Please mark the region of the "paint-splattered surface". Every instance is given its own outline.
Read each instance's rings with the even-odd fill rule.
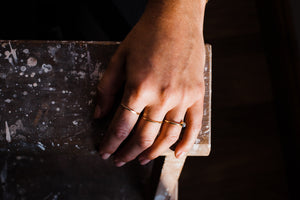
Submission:
[[[106,68],[110,58],[118,46],[118,43],[102,42],[23,41],[0,41],[0,180],[2,185],[1,189],[3,194],[2,199],[133,199],[145,199],[145,189],[150,182],[150,177],[153,163],[142,167],[138,163],[132,162],[121,168],[115,168],[111,160],[102,161],[97,154],[97,147],[101,138],[107,127],[112,116],[100,121],[95,121],[92,116],[95,104],[96,90],[96,84]],[[211,55],[210,46],[207,45],[207,60],[205,68],[205,78],[206,90],[204,108],[203,127],[195,144],[189,155],[207,155],[210,150],[210,108],[211,76],[210,59]]]
[[[96,89],[97,82],[107,66],[110,58],[117,47],[118,43],[101,42],[103,43],[87,42],[39,42],[1,41],[0,47],[0,148],[9,149],[13,151],[35,151],[74,152],[93,151],[108,124],[109,120],[97,123],[92,118],[95,103]],[[210,46],[207,44],[207,60],[205,68],[205,78],[206,90],[204,106],[203,126],[190,155],[206,155],[210,149],[210,94],[211,90],[210,65],[209,61],[211,55]]]
[[[92,117],[95,102],[96,90],[96,83],[107,65],[111,56],[117,48],[117,43],[70,42],[40,41],[0,41],[0,176],[2,195],[0,199],[118,199],[143,199],[143,189],[149,178],[151,170],[151,165],[143,167],[133,162],[122,168],[115,168],[111,160],[105,161],[101,160],[97,154],[97,145],[108,124],[109,120],[95,121]]]
[[[83,43],[67,42],[49,42],[43,43],[35,42],[31,43],[21,42],[1,42],[0,53],[0,122],[1,132],[0,136],[1,148],[7,148],[13,151],[30,151],[34,150],[39,151],[78,151],[82,149],[93,150],[96,137],[92,137],[95,131],[93,126],[92,113],[96,91],[96,83],[105,68],[110,57],[116,48],[118,44],[95,45]],[[97,134],[101,134],[101,128]]]

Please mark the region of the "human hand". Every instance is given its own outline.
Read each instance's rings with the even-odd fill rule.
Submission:
[[[178,124],[185,119],[186,125],[182,139],[177,145],[175,151],[175,156],[179,157],[187,153],[192,146],[201,128],[203,109],[204,89],[205,89],[203,76],[205,60],[205,49],[203,35],[203,22],[205,6],[205,0],[188,0],[184,1],[176,0],[149,0],[143,16],[121,44],[113,56],[107,69],[98,86],[99,97],[95,111],[95,118],[102,117],[108,113],[116,99],[116,94],[125,83],[122,102],[129,110],[120,105],[117,110],[106,134],[103,139],[99,152],[103,159],[107,159],[114,153],[114,159],[116,166],[121,166],[137,157],[143,166],[163,153],[178,140],[182,127]],[[131,135],[122,148],[118,147]],[[165,119],[174,123],[163,122]],[[136,112],[129,112],[130,109]],[[141,113],[140,117],[137,113]],[[153,122],[158,121],[163,123]]]

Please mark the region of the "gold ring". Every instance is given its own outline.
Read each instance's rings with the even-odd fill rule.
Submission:
[[[140,115],[140,113],[135,111],[122,103],[120,105],[125,109],[137,115]]]
[[[186,123],[184,121],[178,122],[170,121],[165,119],[164,122],[174,125],[182,126],[184,129],[186,127]]]
[[[162,121],[158,121],[147,118],[145,116],[141,117],[146,121],[154,123],[157,123],[162,124],[163,122]]]

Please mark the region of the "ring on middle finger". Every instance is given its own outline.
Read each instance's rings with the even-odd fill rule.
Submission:
[[[149,118],[148,118],[144,115],[143,114],[142,119],[149,122],[162,124],[164,122],[161,121],[153,120]]]

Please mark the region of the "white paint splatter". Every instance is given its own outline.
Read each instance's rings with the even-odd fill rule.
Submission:
[[[4,44],[3,42],[1,46],[4,48],[6,47],[7,43],[4,42]]]
[[[33,87],[37,87],[37,83],[33,83]]]
[[[33,67],[37,65],[37,59],[33,57],[29,57],[27,60],[27,64],[29,67]]]
[[[5,51],[4,53],[6,57],[4,58],[8,60],[10,64],[14,65],[15,62],[15,65],[18,61],[18,59],[16,53],[16,49],[13,49],[10,42],[9,41],[10,51]]]
[[[45,147],[41,142],[38,142],[37,145],[41,150],[45,151],[46,148]]]
[[[59,50],[57,48],[50,46],[48,48],[48,52],[53,59],[55,62],[56,60],[56,52]]]
[[[194,144],[193,147],[193,148],[194,151],[198,150],[200,145],[198,144]]]
[[[51,101],[51,104],[55,104],[55,101]]]
[[[58,111],[59,113],[60,109],[59,106],[58,108],[57,106],[56,111]]]
[[[32,72],[30,76],[31,77],[33,78],[36,74],[35,72]]]
[[[24,49],[23,52],[23,53],[28,54],[30,53],[28,49]]]
[[[8,167],[7,166],[7,161],[5,161],[5,163],[1,171],[0,176],[1,184],[4,185],[6,184],[7,175],[7,171]]]
[[[80,148],[76,143],[75,148],[80,149]]]
[[[10,144],[11,140],[11,136],[9,128],[7,121],[5,121],[5,126],[6,138],[7,142],[9,142]]]
[[[21,66],[20,70],[23,72],[25,72],[27,68],[25,66]]]
[[[27,91],[23,91],[23,93],[21,93],[25,96],[29,94],[28,93]]]
[[[90,74],[90,78],[93,80],[98,80],[101,73],[99,71],[101,64],[102,63],[96,63],[94,71]]]
[[[74,120],[72,123],[74,123],[72,124],[77,126],[78,125],[78,121]]]
[[[51,70],[52,72],[52,65],[48,64],[42,64],[42,71],[46,73],[50,72]]]
[[[162,195],[158,195],[154,197],[156,198],[153,200],[163,200],[167,199],[166,196]]]
[[[81,71],[79,71],[78,74],[80,78],[80,79],[84,79],[86,74],[85,72]]]
[[[13,101],[10,99],[6,99],[5,102],[7,103],[11,103]]]
[[[0,78],[2,79],[6,79],[7,75],[4,73],[0,73]]]

